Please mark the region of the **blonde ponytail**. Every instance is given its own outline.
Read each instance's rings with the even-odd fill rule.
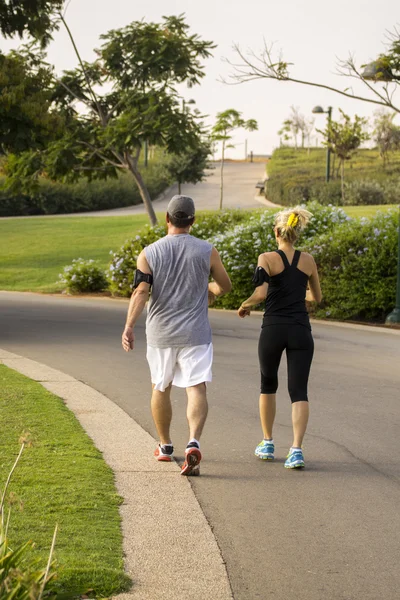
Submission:
[[[300,206],[297,206],[293,208],[281,211],[275,215],[275,226],[279,237],[284,240],[290,243],[294,243],[300,234],[306,227],[313,214]]]

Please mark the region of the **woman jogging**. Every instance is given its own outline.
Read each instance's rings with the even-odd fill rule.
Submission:
[[[316,265],[312,255],[296,250],[293,245],[301,232],[307,225],[312,214],[299,207],[282,211],[276,215],[274,231],[279,250],[261,254],[258,259],[258,264],[253,281],[256,287],[254,293],[239,307],[238,314],[242,319],[249,315],[252,307],[266,300],[264,317],[259,342],[259,358],[261,373],[261,391],[259,403],[260,415],[264,438],[255,449],[256,456],[265,460],[274,460],[273,426],[276,412],[276,393],[278,386],[278,370],[283,350],[286,350],[289,394],[292,402],[293,442],[285,463],[285,468],[301,468],[305,466],[302,444],[308,421],[309,411],[307,388],[309,374],[313,356],[314,344],[305,300],[320,302],[322,297]]]

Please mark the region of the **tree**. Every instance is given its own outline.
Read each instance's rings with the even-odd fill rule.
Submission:
[[[58,27],[58,23],[55,17],[64,4],[64,0],[0,0],[0,30],[4,37],[12,37],[17,34],[21,38],[27,35],[31,36],[39,40],[44,47],[51,38],[51,32]]]
[[[297,139],[299,132],[301,133],[301,147],[304,148],[305,141],[307,138],[309,144],[310,136],[313,129],[314,120],[307,120],[299,111],[298,107],[291,106],[291,116],[283,122],[283,126],[278,132],[279,135],[284,137],[284,141],[288,141],[290,138],[289,133],[293,136],[294,144],[296,149],[298,148]]]
[[[216,118],[216,122],[212,130],[212,139],[215,141],[222,142],[221,166],[220,173],[220,203],[219,208],[222,209],[223,201],[223,174],[225,155],[225,149],[229,147],[233,147],[232,144],[227,144],[232,138],[233,131],[239,128],[243,128],[249,131],[258,130],[258,125],[256,120],[252,119],[246,121],[241,117],[241,113],[232,108],[225,111],[218,113]]]
[[[0,152],[4,155],[10,152],[20,153],[33,149],[44,148],[61,133],[64,121],[61,115],[52,109],[52,93],[50,89],[52,82],[52,74],[49,68],[42,63],[42,58],[25,51],[18,52],[12,51],[8,55],[0,54]]]
[[[367,87],[369,94],[360,96],[354,93],[349,85],[343,90],[321,83],[292,77],[289,68],[294,64],[286,61],[280,53],[275,57],[273,45],[265,44],[260,57],[253,51],[244,54],[239,45],[234,46],[239,62],[226,61],[233,67],[233,72],[228,83],[238,84],[257,79],[272,79],[280,81],[287,81],[329,90],[349,98],[363,101],[387,107],[400,114],[400,106],[396,106],[393,101],[395,92],[400,83],[400,33],[396,28],[393,33],[389,34],[389,42],[387,52],[379,55],[375,62],[357,67],[354,57],[350,55],[348,59],[339,61],[337,68],[337,73],[342,76],[355,79],[362,82]],[[373,83],[381,85],[374,87]]]
[[[158,222],[139,167],[141,149],[145,143],[162,146],[170,153],[180,153],[181,149],[195,147],[202,133],[202,126],[197,117],[181,109],[175,85],[186,81],[189,86],[196,85],[205,74],[200,60],[209,56],[214,45],[188,32],[189,27],[182,16],[165,17],[162,23],[134,22],[124,28],[111,31],[100,38],[105,42],[97,52],[97,60],[91,63],[83,62],[65,19],[58,15],[68,32],[80,65],[56,79],[52,89],[54,106],[66,119],[66,125],[62,135],[43,151],[30,151],[10,159],[8,164],[9,184],[15,186],[28,185],[42,173],[53,179],[74,180],[85,174],[88,179],[116,177],[121,170],[130,171],[138,187],[152,224]]]
[[[350,116],[346,115],[343,111],[339,109],[341,114],[341,121],[336,121],[330,120],[325,130],[318,132],[323,135],[324,139],[323,145],[327,147],[338,157],[341,176],[342,199],[344,202],[344,165],[346,160],[350,160],[363,141],[369,140],[369,135],[365,130],[367,123],[367,119],[355,115],[353,123]]]
[[[400,127],[399,127],[393,123],[395,113],[388,113],[383,110],[375,112],[373,138],[378,148],[384,166],[385,168],[388,161],[389,153],[394,151],[400,147]]]
[[[283,136],[284,141],[288,141],[290,138],[289,134],[293,135],[294,147],[298,149],[297,140],[298,133],[301,133],[301,146],[303,149],[306,139],[309,147],[310,145],[310,138],[314,125],[314,119],[307,120],[304,115],[302,115],[297,107],[291,106],[290,108],[292,113],[289,118],[284,121],[282,126],[277,135]]]
[[[195,184],[205,179],[206,175],[205,170],[210,168],[209,157],[211,153],[211,144],[209,140],[205,140],[199,139],[198,143],[192,148],[190,148],[179,154],[175,154],[171,155],[166,167],[168,172],[174,180],[178,182],[178,193],[181,194],[181,187],[183,183],[190,183]]]
[[[278,130],[278,134],[280,137],[280,141],[282,146],[282,139],[284,143],[285,143],[290,141],[291,127],[291,121],[287,118],[283,123],[281,128],[282,129]]]

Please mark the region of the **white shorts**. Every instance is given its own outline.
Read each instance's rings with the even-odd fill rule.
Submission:
[[[154,385],[156,390],[163,391],[168,387],[171,381],[174,386],[185,388],[197,385],[204,382],[211,382],[212,378],[213,344],[209,344],[189,347],[177,348],[158,348],[147,345],[147,359],[149,364],[151,375],[151,380]]]

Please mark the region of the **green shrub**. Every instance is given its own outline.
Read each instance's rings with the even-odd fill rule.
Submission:
[[[92,260],[86,260],[79,258],[72,261],[72,265],[64,267],[63,272],[59,276],[59,282],[66,286],[65,291],[71,294],[80,293],[101,292],[108,288],[108,281],[105,272]]]
[[[257,263],[258,255],[264,252],[275,250],[277,246],[273,230],[274,224],[274,214],[270,212],[264,212],[260,214],[251,214],[246,222],[237,226],[230,230],[215,237],[210,240],[220,253],[223,262],[231,278],[233,288],[231,293],[220,298],[216,305],[231,309],[237,308],[253,291],[252,276]],[[338,224],[345,222],[349,219],[342,209],[331,207],[323,207],[312,201],[307,207],[314,214],[309,225],[298,240],[298,247],[306,246],[317,236],[327,232],[332,232]]]
[[[379,213],[372,219],[352,220],[337,227],[334,232],[325,234],[312,241],[307,247],[315,258],[319,269],[324,300],[324,308],[317,311],[318,316],[342,319],[365,319],[382,320],[395,304],[396,277],[397,267],[398,222],[397,211],[393,210],[383,213]]]
[[[334,205],[338,206],[342,205],[342,197],[341,182],[337,180],[332,180],[329,182],[319,182],[311,185],[309,195],[312,199],[323,205]]]
[[[252,292],[251,279],[259,254],[277,248],[273,232],[274,211],[261,210],[259,211],[225,211],[219,214],[200,215],[192,229],[193,235],[210,241],[218,250],[232,280],[233,290],[230,294],[219,299],[216,305],[226,308],[236,308],[243,299]],[[119,251],[112,253],[112,258],[108,273],[111,290],[115,295],[129,296],[132,291],[133,279],[137,258],[144,247],[154,242],[167,233],[164,225],[154,228],[147,227],[134,240],[128,240]],[[323,207],[315,203],[309,203],[308,207],[314,216],[299,243],[306,244],[308,240],[325,232],[331,231],[336,225],[348,219],[343,210],[331,207]]]
[[[370,180],[363,180],[359,181],[352,181],[345,184],[345,194],[344,205],[372,205],[385,204],[385,192],[383,186],[376,181]]]
[[[134,239],[127,240],[121,248],[115,252],[110,252],[112,257],[108,271],[108,276],[110,283],[110,289],[114,295],[128,296],[132,295],[134,272],[136,268],[137,257],[144,248],[166,234],[166,225],[162,224],[155,227],[146,226],[141,233],[137,235]],[[217,214],[213,212],[200,214],[196,217],[196,221],[192,229],[192,234],[201,239],[207,240],[219,232],[226,231],[235,225],[247,219],[249,215],[249,211],[236,210],[226,210]]]
[[[44,180],[40,182],[39,191],[35,194],[12,194],[4,189],[4,178],[0,183],[0,216],[10,216],[52,214],[61,214],[118,208],[138,204],[142,202],[138,188],[130,174],[122,174],[118,179],[102,181],[96,180],[89,182],[85,180],[81,180],[73,184],[66,184]],[[143,177],[148,189],[151,198],[155,198],[170,184],[170,180],[165,170],[162,162],[155,164],[150,164],[143,172]]]

